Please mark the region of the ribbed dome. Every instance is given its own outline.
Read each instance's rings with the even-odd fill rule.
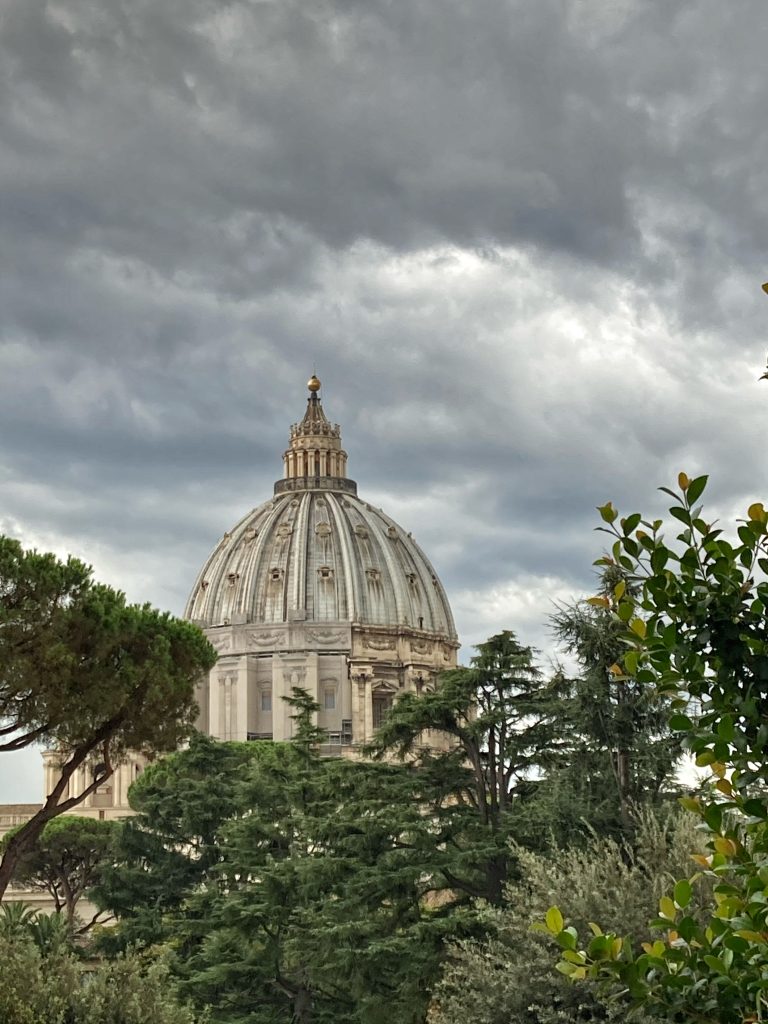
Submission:
[[[313,489],[310,484],[308,489],[278,494],[248,514],[221,540],[199,575],[185,610],[185,617],[206,627],[236,622],[277,623],[300,620],[319,622],[340,621],[389,627],[403,626],[434,632],[455,640],[455,629],[446,594],[430,563],[417,544],[390,517],[351,494],[334,489]]]

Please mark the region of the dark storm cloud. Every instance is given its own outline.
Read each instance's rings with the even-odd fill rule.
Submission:
[[[148,599],[180,613],[199,565],[226,528],[271,493],[290,422],[303,414],[303,381],[316,364],[330,417],[340,422],[361,493],[413,531],[447,583],[465,642],[509,624],[546,649],[550,603],[587,590],[602,538],[592,533],[595,505],[611,497],[625,509],[664,507],[653,489],[683,469],[711,472],[714,512],[725,516],[765,492],[764,393],[758,384],[768,311],[758,285],[766,276],[768,132],[765,123],[767,17],[757,0],[730,7],[708,0],[542,0],[273,2],[5,0],[0,20],[0,526],[31,544],[77,553],[136,600]]]

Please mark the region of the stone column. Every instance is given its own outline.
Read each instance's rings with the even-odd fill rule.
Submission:
[[[373,707],[372,678],[365,679],[364,706],[364,711],[365,721],[364,725],[365,733],[365,742],[370,742],[373,736]]]

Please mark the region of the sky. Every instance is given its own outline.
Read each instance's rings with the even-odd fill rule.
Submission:
[[[710,474],[708,513],[730,522],[753,500],[768,498],[768,382],[758,383],[768,345],[768,300],[759,287],[768,277],[768,14],[763,0],[406,0],[58,0],[0,0],[0,530],[30,546],[77,555],[130,597],[180,614],[199,568],[224,531],[272,492],[291,423],[303,415],[306,378],[317,369],[329,418],[338,422],[361,495],[410,529],[436,566],[450,597],[466,659],[473,644],[506,627],[540,650],[543,663],[558,657],[547,620],[555,605],[590,593],[602,544],[594,507],[610,499],[623,511],[663,511],[658,486],[672,483],[679,471]],[[1,758],[0,800],[38,800],[42,793],[37,751]]]

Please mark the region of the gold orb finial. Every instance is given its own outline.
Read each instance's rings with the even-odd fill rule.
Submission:
[[[310,392],[315,393],[319,391],[321,387],[321,382],[314,373],[307,383],[307,386]]]

